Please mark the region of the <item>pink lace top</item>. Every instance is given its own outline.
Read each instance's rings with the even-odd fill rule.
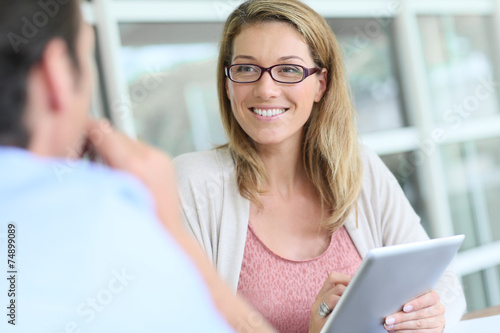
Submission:
[[[361,258],[344,226],[333,234],[327,250],[318,257],[308,260],[294,261],[283,258],[271,251],[258,237],[249,222],[249,229],[247,235],[242,266],[238,284],[238,293],[244,297],[280,332],[308,332],[309,322],[312,304],[326,279],[329,273],[334,271],[353,276],[361,262]]]

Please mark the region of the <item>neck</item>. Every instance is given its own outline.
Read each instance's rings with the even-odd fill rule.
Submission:
[[[266,169],[268,173],[269,181],[267,185],[266,192],[280,192],[285,195],[289,193],[299,186],[301,187],[308,182],[306,171],[303,164],[302,147],[303,137],[303,133],[296,137],[279,144],[273,145],[258,145],[257,149]]]
[[[47,157],[59,156],[58,152],[51,139],[51,128],[46,124],[44,120],[40,119],[39,125],[30,128],[30,142],[28,146],[28,150],[37,155]]]
[[[69,158],[73,160],[80,158],[80,141],[72,140],[69,136],[64,134],[67,130],[72,128],[68,126],[62,126],[56,122],[53,118],[43,116],[35,118],[29,120],[28,127],[30,135],[30,141],[27,148],[28,150],[37,155],[45,157],[52,157]]]

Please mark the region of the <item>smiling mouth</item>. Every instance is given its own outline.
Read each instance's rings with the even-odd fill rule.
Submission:
[[[282,114],[283,113],[289,110],[287,109],[289,108],[281,109],[277,109],[279,108],[273,109],[264,109],[254,108],[250,108],[251,111],[260,116],[267,117],[271,117]]]

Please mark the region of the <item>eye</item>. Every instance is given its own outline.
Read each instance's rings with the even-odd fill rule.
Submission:
[[[279,68],[279,72],[285,74],[301,74],[303,71],[301,67],[295,66],[280,66]]]
[[[253,73],[257,72],[257,69],[254,67],[256,66],[246,65],[240,65],[238,66],[234,66],[234,70],[239,73]]]

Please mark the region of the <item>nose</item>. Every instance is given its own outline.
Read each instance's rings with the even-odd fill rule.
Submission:
[[[254,97],[259,97],[264,100],[268,100],[272,98],[277,97],[281,94],[281,89],[278,83],[273,80],[269,72],[264,72],[262,76],[258,81],[253,84],[255,84],[254,93]]]

